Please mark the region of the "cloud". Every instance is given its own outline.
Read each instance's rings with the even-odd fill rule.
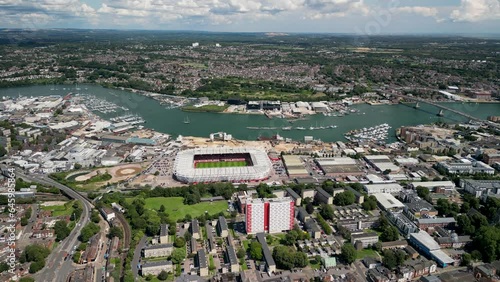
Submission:
[[[308,17],[312,19],[334,18],[337,17],[345,17],[349,15],[360,15],[365,16],[369,14],[370,8],[365,4],[363,0],[306,0],[305,6],[311,10],[308,13]]]
[[[438,14],[438,9],[433,7],[413,6],[404,6],[406,7],[401,7],[391,8],[390,11],[392,13],[411,13],[419,15],[426,17],[436,17]]]
[[[461,0],[461,6],[451,12],[450,18],[454,21],[469,22],[477,22],[487,20],[496,20],[500,19],[500,0]]]

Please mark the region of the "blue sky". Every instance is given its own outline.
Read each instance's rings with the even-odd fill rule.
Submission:
[[[500,33],[500,0],[0,0],[0,27],[9,28],[87,28],[185,30],[225,31],[236,32],[309,32],[354,33],[368,35],[388,34],[451,33]]]

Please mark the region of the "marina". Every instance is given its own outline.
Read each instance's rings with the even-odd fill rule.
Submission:
[[[116,116],[118,117],[109,118],[109,120],[114,122],[117,123],[122,122],[126,122],[132,125],[134,125],[141,124],[146,122],[143,118],[138,115],[130,114],[126,114],[128,115]]]
[[[344,133],[357,129],[368,128],[387,123],[392,127],[388,130],[386,142],[390,143],[397,141],[394,129],[400,127],[438,122],[455,123],[468,123],[468,119],[444,110],[443,118],[435,115],[440,110],[431,105],[421,104],[419,109],[410,108],[402,104],[373,106],[365,104],[350,105],[348,109],[355,109],[358,113],[351,113],[342,117],[328,116],[321,114],[311,115],[304,118],[291,120],[278,118],[269,119],[263,115],[206,113],[189,113],[190,125],[182,123],[186,118],[186,113],[177,108],[167,109],[156,100],[128,91],[104,88],[97,85],[79,85],[81,92],[66,85],[67,90],[63,90],[60,84],[56,90],[51,91],[49,85],[18,87],[6,89],[0,89],[0,96],[18,97],[20,95],[30,97],[57,95],[64,97],[70,92],[90,95],[100,100],[105,100],[118,106],[128,108],[129,112],[118,109],[114,112],[105,113],[98,111],[94,113],[107,120],[119,116],[133,113],[145,120],[144,127],[153,128],[158,131],[176,136],[208,136],[214,132],[230,132],[234,138],[244,140],[254,140],[261,135],[272,136],[278,134],[287,140],[303,140],[304,136],[314,132],[314,137],[325,142],[346,140]],[[474,116],[485,119],[489,116],[498,115],[500,104],[477,104],[461,103],[446,103],[447,107],[462,111]],[[338,127],[334,129],[321,129],[322,125],[325,128],[332,125]],[[320,129],[309,130],[311,127]]]
[[[101,99],[93,95],[77,93],[73,95],[74,99],[84,104],[87,108],[93,112],[97,112],[99,113],[106,114],[120,112],[124,112],[129,110],[127,107],[118,105],[105,99]]]
[[[386,141],[388,137],[390,126],[386,123],[380,125],[368,128],[364,128],[357,130],[353,130],[348,132],[343,136],[348,140],[354,142],[358,142],[362,143],[369,142],[381,143]]]

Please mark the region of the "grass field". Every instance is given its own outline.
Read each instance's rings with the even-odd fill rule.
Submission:
[[[243,167],[247,166],[247,162],[245,161],[224,161],[220,162],[200,162],[196,163],[196,168],[213,168],[232,167]]]
[[[75,201],[71,201],[63,205],[45,206],[41,206],[41,209],[44,210],[48,210],[52,211],[52,216],[69,216],[73,213],[73,209],[74,210],[72,206],[74,202]]]
[[[379,258],[381,257],[377,254],[377,252],[371,249],[362,249],[364,250],[357,251],[357,259],[362,259],[366,257]]]
[[[176,220],[184,218],[189,213],[193,218],[204,214],[206,210],[210,215],[211,215],[227,211],[228,205],[226,201],[205,202],[192,205],[184,205],[182,197],[157,197],[153,198],[149,198],[145,199],[146,208],[150,209],[154,209],[158,210],[163,203],[165,208],[171,219]],[[133,198],[128,200],[133,201]]]

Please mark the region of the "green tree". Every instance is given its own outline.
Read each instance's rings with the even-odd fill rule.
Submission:
[[[461,234],[465,234],[470,235],[474,234],[475,230],[475,226],[473,226],[471,221],[469,217],[468,216],[464,214],[461,214],[457,216],[457,226],[458,224],[457,232]]]
[[[24,278],[20,278],[19,282],[35,282],[35,279],[31,277],[22,277]]]
[[[285,236],[283,240],[283,244],[289,246],[293,246],[296,242],[299,236],[299,235],[296,230],[290,230]]]
[[[78,163],[75,163],[74,165],[74,169],[77,170],[82,168],[82,165]]]
[[[353,192],[349,191],[344,191],[344,192],[336,194],[334,198],[334,204],[340,206],[345,206],[353,204],[355,201],[355,196]]]
[[[178,248],[181,248],[185,246],[186,244],[186,240],[182,237],[177,237],[174,242],[174,246]]]
[[[55,223],[54,228],[57,242],[58,241],[60,241],[66,238],[71,232],[70,228],[67,225],[65,221],[61,220]]]
[[[395,241],[399,239],[399,233],[397,228],[393,226],[389,226],[391,227],[384,228],[384,229],[380,237],[380,239],[384,242],[386,242]]]
[[[32,274],[37,272],[42,269],[45,265],[45,261],[43,260],[39,261],[36,261],[31,263],[29,269],[29,273],[31,273]]]
[[[81,233],[79,237],[80,241],[85,242],[86,242],[93,236],[98,233],[100,229],[99,225],[96,224],[92,222],[89,222],[86,226],[82,228]]]
[[[5,262],[1,262],[0,265],[0,273],[1,273],[10,269],[9,265]]]
[[[402,265],[408,257],[406,252],[402,250],[395,250],[394,253],[396,258],[397,264],[398,265]]]
[[[112,226],[109,231],[108,236],[109,238],[118,237],[120,239],[124,238],[123,237],[123,232],[121,228],[117,226]]]
[[[161,281],[166,281],[168,277],[168,273],[164,270],[163,270],[158,274],[157,278]]]
[[[417,195],[423,199],[428,200],[430,197],[430,192],[428,188],[426,187],[418,186],[416,187]]]
[[[73,262],[76,263],[80,263],[81,256],[81,252],[75,252],[72,258]]]
[[[182,262],[185,259],[186,255],[185,250],[181,248],[177,248],[172,252],[171,259],[174,264],[178,264]]]
[[[465,253],[462,255],[461,264],[463,266],[468,266],[472,264],[472,258],[471,254],[467,253]]]
[[[101,222],[100,221],[100,219],[99,212],[95,210],[93,210],[91,214],[91,218],[92,222],[97,223]]]
[[[367,197],[362,204],[362,206],[365,211],[369,211],[374,210],[377,208],[377,202],[376,198],[372,195],[368,197]]]
[[[165,210],[166,210],[164,205],[162,204],[159,209],[159,212],[165,212]]]
[[[438,199],[437,203],[436,208],[440,216],[448,216],[451,212],[451,206],[448,200],[446,199]]]
[[[334,218],[334,211],[331,205],[326,204],[322,204],[320,210],[320,214],[324,219],[331,220]]]
[[[240,248],[239,248],[237,252],[237,257],[240,258],[240,259],[245,257],[246,253],[244,249]]]
[[[383,262],[382,260],[383,265],[392,270],[393,269],[395,269],[398,264],[397,259],[393,251],[391,250],[385,250],[383,253]]]
[[[249,253],[251,258],[257,260],[261,261],[263,257],[262,247],[260,243],[256,241],[252,241],[249,247]]]
[[[349,243],[345,243],[342,247],[341,249],[341,253],[340,257],[345,263],[349,264],[353,263],[356,259],[356,258],[357,253],[353,245]]]

